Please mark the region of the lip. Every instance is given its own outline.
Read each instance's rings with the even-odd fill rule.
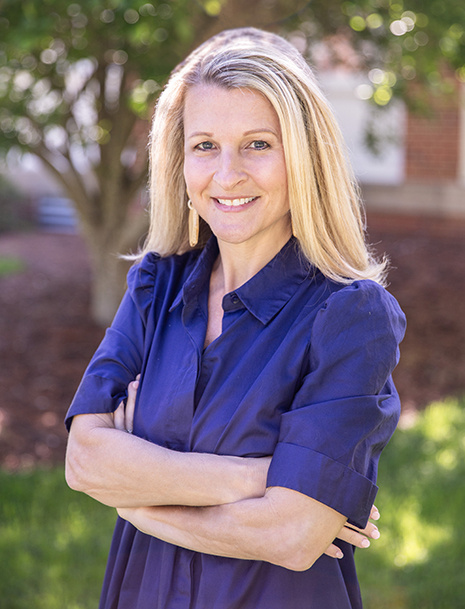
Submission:
[[[236,212],[247,209],[254,205],[260,197],[258,196],[249,197],[245,196],[237,196],[233,197],[212,197],[216,207],[223,211],[230,212]],[[220,199],[224,201],[234,201],[250,199],[251,200],[243,204],[235,205],[226,205],[220,202]]]

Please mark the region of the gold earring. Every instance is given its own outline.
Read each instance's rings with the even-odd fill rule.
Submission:
[[[292,233],[293,237],[297,238],[296,232],[295,231],[294,224],[292,220],[292,216],[290,216],[291,228]]]
[[[199,237],[199,215],[197,211],[193,207],[191,200],[189,199],[187,205],[189,209],[188,227],[189,233],[189,243],[191,247],[195,247],[197,245]]]

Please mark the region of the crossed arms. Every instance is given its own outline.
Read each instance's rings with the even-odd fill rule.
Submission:
[[[114,414],[91,414],[75,416],[71,427],[66,460],[66,478],[70,487],[87,494],[105,504],[117,508],[120,516],[145,533],[173,544],[199,552],[242,559],[263,560],[295,571],[306,570],[324,553],[340,559],[343,553],[332,543],[336,537],[361,548],[369,546],[369,538],[379,538],[378,528],[370,522],[362,531],[346,525],[346,518],[327,506],[301,493],[282,487],[265,487],[270,458],[259,459],[173,451],[148,442],[127,432],[131,427],[138,381],[130,384],[126,409],[121,405]],[[371,517],[377,519],[378,513],[374,507]]]

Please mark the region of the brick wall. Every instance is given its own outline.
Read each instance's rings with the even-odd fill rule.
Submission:
[[[460,127],[460,111],[457,96],[449,96],[447,97],[431,97],[428,101],[428,110],[425,114],[409,113],[407,119],[405,176],[407,180],[446,181],[457,180],[459,171]]]

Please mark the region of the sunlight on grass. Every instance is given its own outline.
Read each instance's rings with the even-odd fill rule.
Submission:
[[[69,490],[65,483],[62,468],[50,471],[39,471],[14,475],[0,471],[0,492],[2,499],[0,506],[0,597],[8,609],[93,609],[97,606],[115,515],[114,510],[105,507],[83,495]]]
[[[463,413],[462,409],[457,407],[457,401],[450,399],[443,402],[435,403],[431,404],[429,408],[424,412],[417,424],[426,438],[439,443],[448,440],[453,432],[454,425],[463,425]]]
[[[465,605],[463,598],[463,557],[465,550],[465,527],[462,516],[465,502],[465,400],[450,399],[432,405],[417,417],[413,424],[406,429],[399,429],[381,458],[378,484],[380,488],[376,502],[381,512],[381,539],[365,552],[356,552],[360,580],[366,609],[462,609]]]
[[[417,503],[410,502],[409,505],[405,506],[405,511],[399,515],[399,528],[400,534],[397,547],[397,552],[394,558],[394,564],[398,567],[410,566],[423,563],[432,558],[430,550],[440,544],[450,542],[453,536],[453,531],[439,523],[435,524],[429,524],[422,522],[421,511],[421,506]]]

